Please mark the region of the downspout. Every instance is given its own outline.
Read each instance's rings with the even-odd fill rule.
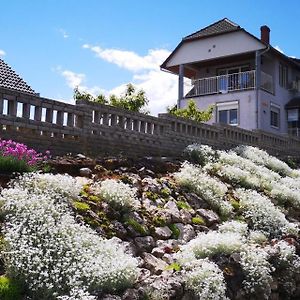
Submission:
[[[261,127],[259,115],[259,93],[261,81],[261,57],[262,55],[270,50],[270,45],[268,45],[267,48],[262,51],[258,50],[257,50],[255,54],[256,54],[255,63],[256,75],[255,79],[256,78],[255,82],[256,84],[256,129],[260,129]]]

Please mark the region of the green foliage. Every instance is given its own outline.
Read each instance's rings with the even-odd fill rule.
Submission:
[[[179,209],[183,209],[190,210],[191,208],[191,207],[187,202],[183,201],[177,201],[176,204]]]
[[[12,156],[1,156],[0,154],[0,171],[3,173],[9,173],[18,172],[20,173],[33,171],[36,169],[33,167],[29,166],[25,160],[20,160]]]
[[[22,298],[22,288],[20,284],[11,279],[6,276],[2,275],[1,277],[0,275],[0,299],[3,300],[21,300]]]
[[[176,263],[171,263],[173,264],[168,265],[165,270],[170,270],[177,271],[175,272],[181,271],[181,267],[180,264]]]
[[[112,106],[117,107],[136,112],[148,113],[148,111],[144,110],[145,106],[149,103],[144,90],[136,90],[133,84],[129,83],[126,87],[125,92],[119,97],[115,95],[110,95],[108,100],[102,93],[95,97],[87,92],[80,92],[78,88],[74,88],[74,94],[73,96],[75,100],[85,100],[94,102],[102,104],[107,104]]]
[[[132,218],[130,218],[126,220],[126,223],[129,227],[129,225],[137,232],[143,235],[147,235],[148,234],[148,230],[147,227],[139,223],[134,219]]]
[[[73,204],[74,208],[79,211],[84,212],[90,209],[90,206],[86,203],[81,202],[77,201],[74,201]]]
[[[168,198],[169,197],[171,193],[169,189],[165,188],[161,189],[163,190],[160,190],[160,195],[164,198]]]
[[[168,225],[169,228],[172,232],[172,238],[177,239],[179,238],[180,232],[179,228],[174,224],[172,224]]]
[[[180,117],[198,122],[204,122],[208,121],[212,118],[212,114],[214,107],[212,105],[207,108],[207,110],[202,111],[197,109],[196,102],[193,100],[189,100],[187,108],[178,109],[176,105],[170,108],[168,107],[167,109],[168,113],[169,113],[175,116]]]
[[[166,219],[160,216],[154,216],[152,220],[152,221],[155,226],[159,226],[162,227],[166,225]]]
[[[202,217],[198,216],[197,217],[193,217],[192,219],[192,223],[196,225],[206,225],[205,221]]]
[[[146,197],[150,200],[155,201],[158,199],[158,195],[155,193],[151,191],[146,191],[145,193]]]
[[[146,111],[142,111],[143,108],[148,104],[148,100],[145,94],[145,91],[142,90],[136,91],[136,88],[130,83],[129,82],[126,89],[124,94],[119,97],[115,95],[111,95],[110,98],[109,104],[113,106],[118,107],[132,111],[138,112],[142,112],[147,113]]]

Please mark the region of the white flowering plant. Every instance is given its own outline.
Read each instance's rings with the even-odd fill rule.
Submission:
[[[113,240],[106,240],[101,238],[90,228],[76,222],[70,204],[74,197],[78,197],[80,188],[70,176],[44,174],[25,175],[11,185],[9,189],[4,189],[1,193],[0,201],[6,217],[4,236],[6,248],[3,254],[8,274],[26,283],[33,297],[46,299],[60,296],[72,299],[93,299],[93,293],[105,291],[115,291],[130,286],[136,280],[137,272],[137,260],[125,253],[124,248]]]
[[[208,163],[215,162],[218,158],[218,152],[214,150],[209,146],[207,145],[203,145],[195,143],[195,144],[188,145],[184,150],[183,152],[183,156],[190,162],[198,164],[202,166],[206,165]]]
[[[226,284],[224,278],[223,273],[215,263],[210,261],[207,259],[200,259],[186,266],[185,279],[186,283],[186,287],[194,293],[199,299],[212,300],[227,300],[226,291]]]
[[[174,177],[179,184],[180,185],[188,188],[197,194],[210,204],[212,208],[219,211],[221,215],[226,216],[230,216],[233,212],[233,208],[231,204],[224,198],[228,190],[225,184],[219,180],[211,176],[200,168],[189,163],[185,161],[178,173],[174,173]]]
[[[107,179],[99,183],[93,184],[92,189],[95,194],[100,196],[114,208],[124,210],[136,209],[140,207],[140,203],[136,197],[136,192],[137,192],[136,188],[130,187],[129,185],[114,179]]]

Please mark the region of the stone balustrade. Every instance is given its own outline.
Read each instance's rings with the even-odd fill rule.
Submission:
[[[242,144],[257,146],[268,151],[273,154],[284,156],[300,156],[300,140],[293,137],[276,135],[260,131],[250,131],[235,127],[216,124],[212,125],[203,124],[166,114],[161,114],[157,117],[129,111],[114,107],[82,100],[78,100],[75,105],[18,92],[11,90],[0,88],[0,137],[4,139],[12,139],[24,143],[40,151],[50,150],[53,154],[84,153],[91,155],[103,154],[108,155],[122,154],[128,156],[179,156],[184,148],[189,144],[194,143],[208,144],[217,148],[226,149]]]

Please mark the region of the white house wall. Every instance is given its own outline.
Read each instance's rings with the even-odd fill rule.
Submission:
[[[250,52],[258,50],[265,48],[265,47],[262,43],[248,35],[248,34],[242,31],[237,31],[239,32],[234,32],[202,39],[196,40],[189,42],[184,42],[169,61],[168,60],[167,67],[168,67],[205,60],[215,59],[218,58],[233,55]]]
[[[207,109],[209,105],[224,102],[239,101],[239,127],[241,127],[249,130],[256,129],[256,117],[255,113],[256,109],[255,110],[256,104],[256,98],[255,89],[250,91],[234,92],[235,93],[221,94],[209,95],[202,97],[194,97],[193,100],[195,100],[198,108],[201,110]],[[217,122],[216,109],[214,112],[212,119],[206,123],[212,124]],[[185,99],[181,101],[182,107],[186,107],[189,99]]]

